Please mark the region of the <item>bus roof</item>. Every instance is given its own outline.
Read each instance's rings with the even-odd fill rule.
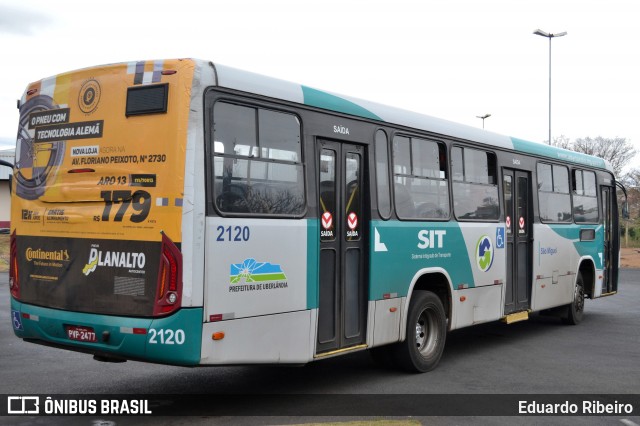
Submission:
[[[610,164],[601,158],[544,144],[503,135],[446,120],[377,103],[316,89],[306,86],[213,63],[219,86],[252,93],[373,120],[399,125],[443,135],[524,153],[596,168],[606,169],[612,171]]]

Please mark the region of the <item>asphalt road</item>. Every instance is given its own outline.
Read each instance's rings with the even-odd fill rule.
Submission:
[[[497,322],[455,331],[449,334],[443,357],[437,369],[429,373],[417,375],[377,367],[364,352],[317,362],[301,367],[251,366],[199,368],[174,367],[133,362],[118,364],[96,362],[88,355],[27,343],[15,337],[11,328],[7,273],[0,273],[0,327],[0,394],[224,394],[228,395],[283,394],[372,394],[389,395],[416,394],[456,394],[463,395],[486,394],[640,394],[640,270],[622,270],[618,295],[587,302],[585,318],[579,326],[562,325],[556,318],[534,316],[528,321],[507,325]],[[271,416],[251,417],[206,417],[147,419],[145,424],[289,424],[344,419],[328,413],[329,417],[279,417],[276,406]],[[417,417],[410,420],[428,424],[539,424],[541,419],[529,417]],[[640,413],[629,415],[584,418],[570,417],[545,418],[544,423],[563,424],[585,424],[640,425]],[[95,418],[39,418],[14,417],[1,419],[7,424],[78,424],[101,425]],[[146,420],[117,417],[103,425],[140,424]]]

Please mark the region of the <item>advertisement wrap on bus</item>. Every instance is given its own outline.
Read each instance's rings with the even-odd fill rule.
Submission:
[[[17,144],[12,214],[15,219],[14,243],[19,284],[15,289],[21,302],[43,307],[64,310],[65,325],[55,332],[46,330],[47,312],[42,312],[38,321],[23,321],[23,327],[41,327],[40,331],[55,341],[69,339],[92,343],[101,340],[94,327],[86,325],[81,313],[146,317],[170,313],[181,302],[159,299],[159,293],[182,295],[165,276],[176,266],[173,252],[179,253],[182,237],[182,219],[185,165],[185,145],[176,141],[187,139],[188,109],[177,107],[189,103],[193,64],[189,61],[155,61],[94,68],[48,78],[29,86],[20,104],[20,120]],[[110,331],[112,341],[121,328],[136,331],[135,321]],[[165,109],[164,113],[150,113],[149,109]],[[139,337],[143,347],[146,334]],[[79,313],[76,321],[71,312]]]
[[[616,295],[619,263],[618,183],[605,160],[454,123],[195,59],[174,59],[110,64],[64,73],[29,84],[21,100],[12,199],[10,278],[12,322],[15,335],[28,341],[88,353],[101,361],[137,360],[178,365],[301,364],[368,349],[376,362],[415,372],[427,372],[438,365],[449,331],[491,321],[511,323],[528,319],[531,312],[543,312],[575,326],[584,318],[585,299]]]

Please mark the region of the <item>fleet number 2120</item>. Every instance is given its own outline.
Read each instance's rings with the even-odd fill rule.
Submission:
[[[250,228],[247,226],[242,227],[238,226],[233,227],[231,226],[224,227],[219,225],[216,229],[218,233],[217,241],[228,241],[237,242],[248,241],[250,237]]]
[[[180,345],[184,344],[185,340],[185,334],[184,330],[180,329],[175,330],[169,329],[149,329],[149,344],[158,344],[173,345],[175,344]]]

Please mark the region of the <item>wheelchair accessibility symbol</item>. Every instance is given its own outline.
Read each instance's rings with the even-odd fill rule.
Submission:
[[[14,329],[19,330],[23,330],[22,322],[21,321],[20,312],[13,310],[11,311],[12,315],[12,322]]]
[[[505,244],[504,240],[505,236],[505,228],[503,227],[498,227],[496,230],[496,248],[501,249],[503,249]]]

